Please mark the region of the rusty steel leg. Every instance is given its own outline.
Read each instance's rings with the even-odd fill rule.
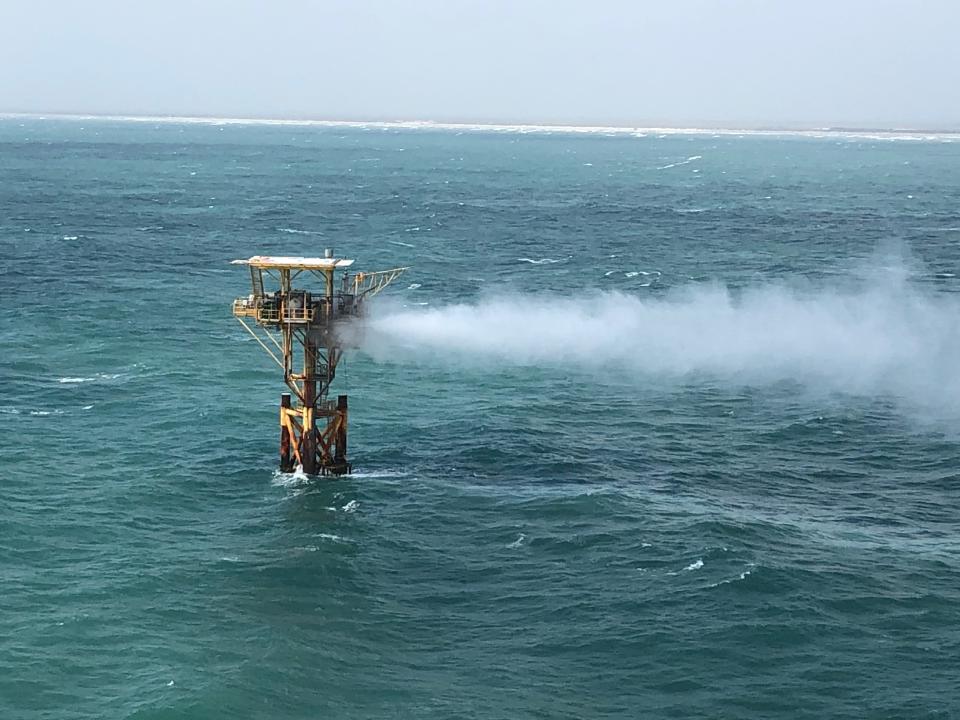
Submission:
[[[310,475],[319,473],[320,468],[320,463],[318,462],[317,443],[317,432],[315,426],[304,429],[301,439],[301,455],[303,472]]]
[[[304,474],[317,474],[320,469],[317,454],[316,407],[316,381],[315,376],[317,357],[317,351],[316,344],[308,340],[304,344],[304,368],[303,391],[304,417],[300,449]]]
[[[350,466],[346,459],[347,447],[347,439],[348,395],[339,395],[337,402],[337,409],[340,421],[338,427],[335,440],[335,451],[334,462],[339,471],[338,474],[350,473]]]
[[[292,472],[294,468],[291,450],[291,440],[287,425],[284,421],[285,417],[285,411],[291,407],[291,395],[285,392],[281,397],[280,405],[281,409],[280,458],[280,472]]]

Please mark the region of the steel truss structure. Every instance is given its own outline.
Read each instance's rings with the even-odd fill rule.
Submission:
[[[283,371],[284,381],[291,392],[282,394],[280,402],[280,470],[291,473],[299,466],[308,475],[343,475],[353,471],[347,456],[348,399],[346,394],[338,395],[335,401],[328,398],[343,351],[345,325],[363,316],[366,302],[409,268],[403,267],[384,271],[350,274],[347,270],[354,261],[335,258],[329,249],[323,258],[279,256],[258,256],[232,262],[249,266],[252,293],[233,302],[233,314]],[[312,289],[303,283],[320,280],[319,286]]]

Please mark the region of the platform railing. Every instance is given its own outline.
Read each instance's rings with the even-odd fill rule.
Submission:
[[[314,308],[310,307],[294,307],[288,306],[283,308],[283,318],[284,322],[300,322],[305,323],[312,322],[316,316],[316,312]]]
[[[233,316],[253,318],[256,322],[272,324],[279,323],[329,323],[340,319],[359,315],[361,310],[360,298],[347,293],[334,295],[333,299],[315,298],[304,306],[300,296],[294,295],[291,301],[282,304],[277,296],[247,296],[235,299],[232,308]]]

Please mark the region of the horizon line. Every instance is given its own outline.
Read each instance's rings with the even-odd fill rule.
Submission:
[[[960,129],[932,129],[903,127],[778,125],[747,127],[727,126],[709,126],[594,124],[584,125],[557,123],[440,121],[420,119],[373,120],[259,117],[236,117],[212,115],[172,115],[52,112],[0,112],[0,119],[51,119],[132,122],[161,122],[174,124],[249,125],[277,125],[392,129],[482,131],[528,133],[561,132],[587,134],[609,134],[643,136],[649,134],[703,135],[708,134],[733,135],[793,135],[819,137],[823,135],[883,139],[960,139]]]

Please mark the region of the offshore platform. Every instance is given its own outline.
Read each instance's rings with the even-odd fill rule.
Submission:
[[[280,401],[280,471],[293,472],[299,464],[305,474],[340,475],[351,473],[353,467],[347,459],[348,395],[339,395],[335,401],[327,399],[343,350],[343,325],[362,316],[368,299],[382,290],[408,268],[404,267],[382,271],[350,274],[347,270],[355,261],[335,258],[331,250],[325,250],[325,257],[255,256],[248,259],[234,260],[232,264],[249,266],[252,293],[233,302],[233,314],[283,371],[284,381],[296,399],[294,406],[290,393],[282,393]],[[295,357],[303,358],[298,369]]]

